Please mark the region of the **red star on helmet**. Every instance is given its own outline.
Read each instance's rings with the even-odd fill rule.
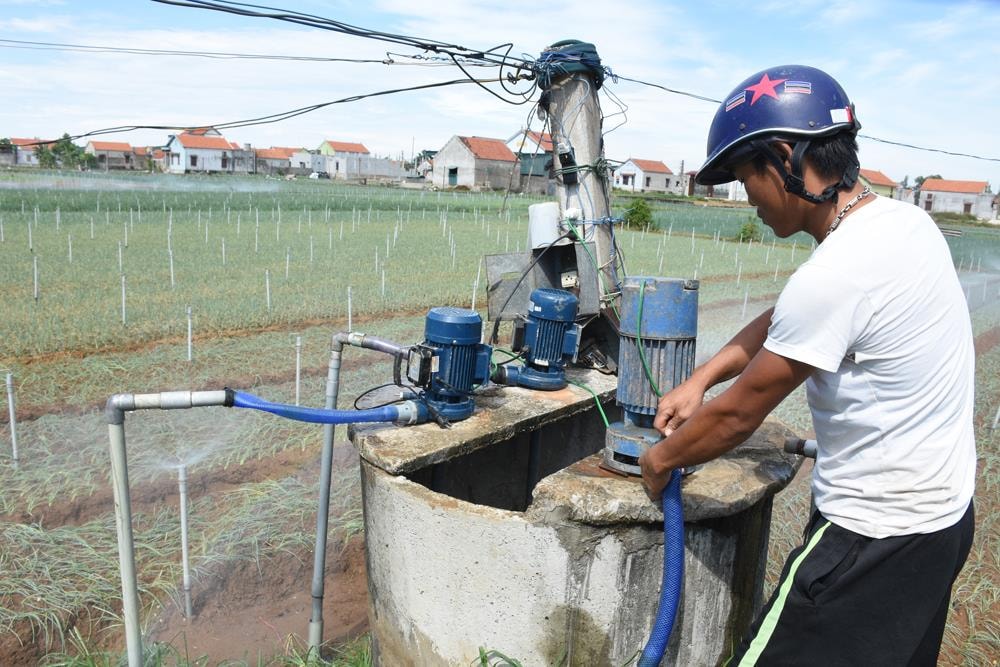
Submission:
[[[755,104],[762,96],[769,96],[778,99],[775,88],[778,84],[783,83],[786,79],[771,80],[766,72],[758,83],[748,87],[744,90],[752,91],[753,95],[751,101],[751,105]]]

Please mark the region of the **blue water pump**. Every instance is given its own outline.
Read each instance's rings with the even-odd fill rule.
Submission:
[[[425,321],[425,341],[408,349],[407,377],[414,384],[425,389],[424,400],[441,417],[451,421],[457,421],[469,417],[474,411],[472,392],[475,387],[488,381],[492,347],[481,343],[482,319],[475,311],[451,307],[436,307],[429,311]]]
[[[637,460],[643,452],[663,437],[652,427],[659,396],[687,379],[694,369],[699,281],[695,280],[648,277],[631,277],[626,279],[622,292],[620,325],[619,376],[616,398],[624,413],[624,421],[612,423],[607,430],[604,463],[607,467],[630,474],[641,475]]]
[[[531,293],[521,349],[525,362],[523,366],[497,366],[492,378],[495,382],[512,386],[518,385],[537,390],[559,390],[566,386],[565,365],[575,361],[580,340],[581,327],[575,323],[579,302],[578,298],[568,291],[551,288],[538,288]]]

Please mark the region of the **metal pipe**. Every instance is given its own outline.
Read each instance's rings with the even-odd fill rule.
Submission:
[[[125,629],[128,661],[129,667],[142,667],[142,640],[139,619],[139,607],[132,526],[132,520],[127,467],[124,424],[124,412],[111,404],[114,397],[108,401],[108,410],[111,466],[122,591],[122,610]]]
[[[325,581],[325,563],[328,528],[330,490],[332,475],[332,463],[335,425],[325,423],[321,456],[321,465],[313,573],[311,588],[312,610],[308,630],[308,646],[310,653],[314,648],[318,657],[323,633],[323,604]],[[333,334],[327,380],[325,408],[331,410],[336,408],[339,391],[339,378],[344,339],[344,334]]]
[[[308,629],[308,650],[319,655],[319,649],[322,644],[326,546],[328,534],[329,507],[334,437],[334,424],[325,424],[321,460],[320,483],[313,574],[311,589],[312,611]],[[348,331],[332,334],[331,351],[326,388],[325,409],[335,411],[339,393],[340,370],[344,345],[360,347],[398,356],[404,355],[407,348],[383,339],[361,333]]]
[[[181,464],[178,468],[178,476],[180,511],[182,558],[183,579],[182,580],[186,618],[190,620],[193,616],[193,610],[191,596],[191,581],[189,563],[188,528],[187,503],[187,483],[186,464]]]
[[[785,440],[783,449],[786,452],[815,459],[817,454],[817,441],[814,439],[802,439],[794,437],[790,437]]]
[[[13,375],[9,371],[6,375],[6,389],[8,406],[13,465],[16,469],[19,465],[19,456],[17,440],[15,397],[13,383]]]
[[[205,406],[225,406],[227,392],[223,390],[212,391],[178,391],[153,394],[116,394],[108,399],[105,412],[109,427],[109,434],[112,484],[113,488],[122,590],[123,619],[125,627],[128,662],[129,667],[142,667],[142,643],[132,521],[131,503],[128,476],[125,437],[125,412],[146,409],[180,409]]]

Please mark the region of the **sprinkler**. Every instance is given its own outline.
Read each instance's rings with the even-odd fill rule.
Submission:
[[[565,367],[567,363],[575,362],[580,340],[581,327],[575,324],[579,301],[571,292],[550,288],[538,288],[532,292],[528,306],[527,319],[523,327],[523,340],[518,350],[524,358],[524,366],[497,366],[491,378],[494,382],[511,386],[517,385],[538,390],[558,390],[566,387]]]
[[[421,423],[433,418],[441,427],[470,416],[475,408],[472,393],[476,386],[487,382],[492,348],[481,343],[482,321],[477,312],[442,306],[432,309],[427,315],[424,343],[407,347],[357,332],[344,332],[333,335],[326,389],[325,409],[313,408],[271,402],[251,394],[230,389],[203,391],[177,391],[142,394],[122,393],[109,397],[105,412],[109,427],[111,474],[115,504],[125,632],[129,667],[139,667],[142,663],[142,644],[125,435],[125,414],[136,410],[161,410],[219,406],[256,409],[294,420],[325,425],[321,461],[320,490],[312,588],[313,613],[309,624],[309,647],[318,649],[322,641],[322,601],[334,434],[335,424],[391,422],[402,425]],[[343,345],[358,346],[394,356],[394,382],[402,385],[402,366],[405,361],[407,377],[420,391],[414,399],[367,410],[336,410]],[[186,470],[179,470],[182,500],[182,520],[186,524]],[[185,610],[190,618],[190,578],[186,572],[184,580]]]
[[[661,434],[651,427],[660,396],[688,378],[694,368],[697,313],[698,281],[647,277],[627,278],[622,291],[617,401],[623,408],[624,420],[610,425],[607,431],[603,465],[615,471],[633,475],[641,475],[638,458],[661,439]],[[639,658],[638,667],[654,667],[661,662],[671,635],[683,585],[684,555],[683,507],[680,492],[681,470],[674,470],[662,496],[662,508],[664,520],[664,566],[658,610],[650,637]]]

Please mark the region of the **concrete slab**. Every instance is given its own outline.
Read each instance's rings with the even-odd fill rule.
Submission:
[[[406,474],[425,467],[471,453],[497,443],[509,440],[519,433],[536,430],[549,424],[594,408],[594,395],[579,387],[570,384],[564,389],[552,392],[535,391],[522,388],[493,386],[475,396],[476,411],[470,418],[454,423],[450,429],[443,429],[433,423],[403,428],[385,424],[357,424],[350,427],[349,436],[363,459],[390,474]],[[618,379],[592,370],[571,369],[566,372],[569,379],[589,387],[606,404],[612,404]]]

